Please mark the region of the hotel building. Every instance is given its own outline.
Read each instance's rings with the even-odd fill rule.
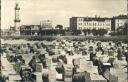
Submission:
[[[78,30],[89,29],[104,29],[111,30],[111,19],[110,18],[106,18],[94,17],[95,18],[91,17],[74,17],[70,18],[70,29],[74,30]]]
[[[113,18],[108,18],[94,17],[74,17],[70,18],[70,29],[72,30],[76,30],[91,29],[105,29],[109,31],[115,31],[120,27],[124,27],[124,23],[125,24],[127,19],[128,19],[126,15],[118,15],[120,16],[111,17]]]

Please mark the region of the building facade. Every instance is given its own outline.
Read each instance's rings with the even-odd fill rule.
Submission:
[[[23,25],[20,27],[20,31],[21,35],[38,35],[40,29],[40,25]]]
[[[10,34],[10,30],[8,29],[1,29],[1,36],[9,36]]]
[[[74,17],[70,18],[70,29],[72,30],[76,30],[91,29],[105,29],[109,31],[116,31],[117,29],[122,27],[123,28],[128,18],[126,15],[118,15],[120,16],[116,16],[111,18],[107,18],[93,17]]]
[[[42,20],[40,23],[41,29],[53,29],[52,22],[51,20]]]
[[[74,17],[70,18],[70,29],[74,30],[78,30],[89,29],[104,29],[111,30],[111,19],[110,18],[106,18],[94,17]]]
[[[116,16],[112,18],[112,31],[117,31],[118,28],[124,28],[125,27],[125,23],[126,23],[128,19],[127,15],[118,15],[120,16]]]

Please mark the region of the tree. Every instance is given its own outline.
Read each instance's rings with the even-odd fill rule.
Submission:
[[[98,35],[98,30],[94,29],[92,29],[92,33],[94,36]]]
[[[77,35],[81,34],[81,30],[72,30],[73,34],[73,35]]]
[[[117,28],[117,33],[118,35],[122,35],[123,31],[123,26],[119,26],[121,27]]]
[[[55,28],[58,29],[63,29],[63,25],[56,25]]]
[[[90,34],[91,32],[91,30],[89,29],[87,29],[87,33]]]
[[[128,27],[124,27],[126,28],[123,28],[122,32],[124,35],[128,35]]]
[[[87,36],[87,30],[85,29],[83,31],[85,36],[86,34]]]
[[[108,31],[105,29],[100,29],[99,28],[98,33],[100,36],[105,36],[103,35],[107,34]]]

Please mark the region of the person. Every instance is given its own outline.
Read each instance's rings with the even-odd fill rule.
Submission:
[[[23,76],[23,72],[22,74],[23,71],[21,67],[20,72],[20,76],[22,79]]]
[[[113,49],[112,48],[108,50],[108,56],[113,56],[114,54]]]
[[[101,61],[97,60],[98,64],[98,72],[101,76],[103,73],[103,63]]]
[[[29,63],[29,65],[32,69],[34,73],[36,70],[36,66],[35,68],[36,64],[36,60],[34,55],[33,57]]]
[[[34,53],[34,48],[32,47],[30,47],[30,53]]]
[[[93,61],[93,58],[96,57],[96,53],[90,53],[90,61]]]
[[[126,57],[126,61],[128,64],[128,46],[125,51],[124,56]]]
[[[105,53],[104,49],[102,48],[101,50],[102,54],[100,55],[104,55]]]
[[[118,48],[117,52],[117,56],[118,60],[122,60],[122,53],[121,48]]]

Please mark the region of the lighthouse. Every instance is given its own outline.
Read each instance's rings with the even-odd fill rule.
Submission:
[[[20,11],[19,13],[20,9],[19,4],[17,2],[15,5],[15,9],[14,7],[15,11],[15,15],[14,24],[14,28],[17,34],[20,34],[20,20],[21,22],[20,17]]]

